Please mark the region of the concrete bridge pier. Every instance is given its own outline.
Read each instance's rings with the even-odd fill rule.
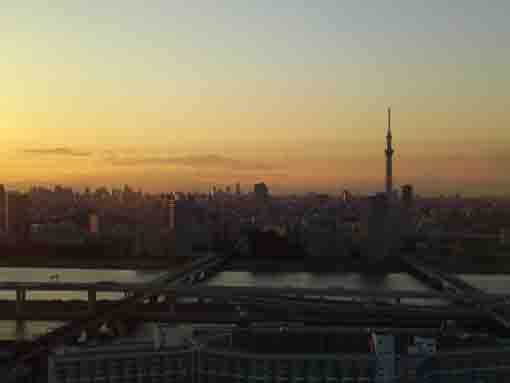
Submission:
[[[165,304],[167,305],[168,309],[171,314],[175,314],[176,312],[175,306],[176,302],[176,296],[172,294],[166,294],[165,297]]]
[[[114,331],[117,336],[123,337],[127,335],[128,333],[128,327],[126,323],[124,321],[120,320],[114,320],[110,325],[110,326]]]
[[[26,289],[22,288],[17,288],[16,291],[16,313],[17,315],[21,315],[23,311],[24,302],[26,301]]]
[[[95,326],[89,326],[84,329],[86,334],[87,340],[93,339],[98,337],[99,335],[99,327]]]
[[[18,320],[20,319],[16,320],[16,339],[17,341],[21,341],[25,340],[26,334],[26,322],[23,320]]]
[[[88,311],[89,313],[93,313],[96,311],[97,295],[97,291],[94,289],[89,289],[88,292]]]

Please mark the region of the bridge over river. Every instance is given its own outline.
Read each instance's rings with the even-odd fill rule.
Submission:
[[[95,310],[85,318],[73,321],[27,344],[20,344],[14,350],[14,357],[12,361],[6,368],[6,382],[16,382],[27,373],[31,364],[45,358],[52,349],[81,334],[84,330],[96,328],[114,318],[133,311],[134,306],[139,302],[151,301],[160,294],[160,290],[187,280],[195,280],[197,275],[214,270],[226,262],[232,254],[213,254],[202,258],[175,270],[167,273],[145,285],[144,291],[131,294],[123,299],[109,304],[100,311]],[[17,302],[23,302],[23,296]]]
[[[125,283],[80,283],[58,282],[26,283],[6,282],[0,284],[0,291],[16,291],[16,301],[0,301],[0,318],[21,320],[50,319],[72,321],[66,325],[25,345],[20,345],[15,350],[15,357],[8,369],[10,381],[15,381],[32,362],[42,360],[58,345],[78,338],[83,331],[98,328],[104,324],[121,320],[237,324],[279,322],[323,326],[342,325],[346,326],[429,327],[438,327],[444,322],[452,320],[470,323],[495,322],[507,329],[506,320],[500,320],[494,311],[496,307],[506,307],[508,297],[504,294],[487,294],[455,281],[452,277],[428,267],[413,259],[405,259],[411,274],[434,289],[430,291],[400,291],[356,290],[340,288],[241,287],[211,286],[199,284],[210,274],[216,271],[230,259],[230,254],[205,257],[145,284]],[[87,291],[87,299],[80,301],[40,301],[26,299],[32,291]],[[97,295],[102,292],[122,292],[126,297],[114,302],[97,301]],[[422,300],[421,306],[412,303],[416,300]]]

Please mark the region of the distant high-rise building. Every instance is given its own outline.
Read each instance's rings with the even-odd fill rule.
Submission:
[[[402,188],[402,201],[404,208],[409,209],[411,209],[414,203],[414,195],[413,186],[411,185],[403,185]]]
[[[6,233],[7,231],[7,204],[6,206],[7,200],[7,194],[4,185],[0,185],[0,232]]]
[[[388,198],[392,198],[393,192],[393,157],[394,151],[392,145],[391,119],[391,108],[388,108],[388,127],[386,139],[387,143],[387,146],[385,151],[386,157],[386,194]]]
[[[176,211],[176,202],[175,195],[172,193],[167,196],[165,196],[166,200],[165,201],[167,205],[167,212],[166,221],[168,225],[168,229],[171,230],[175,230],[176,224],[175,209]]]
[[[402,202],[401,204],[402,208],[400,214],[400,221],[401,227],[400,233],[403,237],[407,237],[411,235],[415,232],[415,227],[416,219],[414,209],[414,191],[412,185],[402,185]]]
[[[348,190],[344,190],[342,193],[342,198],[343,202],[347,203],[351,201],[352,197],[352,195]]]
[[[240,196],[241,194],[241,187],[240,183],[237,183],[235,187],[235,189],[236,195]]]
[[[378,193],[370,197],[371,219],[373,220],[370,222],[374,223],[374,227],[378,232],[384,225],[385,219],[387,215],[388,209],[388,201],[387,196],[383,193]]]
[[[388,255],[396,234],[394,233],[395,227],[395,211],[390,208],[391,204],[386,193],[378,193],[370,198],[370,211],[368,219],[368,239],[367,243],[368,247],[368,252],[371,257],[379,258]]]
[[[269,190],[266,184],[264,183],[258,183],[254,185],[254,191],[255,199],[260,202],[266,202],[269,198]]]
[[[192,256],[193,228],[193,202],[191,198],[181,197],[183,198],[178,198],[173,194],[169,194],[166,199],[167,209],[167,226],[174,244],[175,256]]]
[[[25,238],[29,231],[29,209],[30,203],[28,195],[17,192],[6,192],[5,215],[5,230],[9,235],[19,239]]]
[[[132,190],[128,185],[124,185],[124,187],[122,193],[122,201],[125,205],[132,206],[135,204],[139,197],[139,194]]]
[[[94,235],[98,235],[99,233],[100,228],[99,217],[97,213],[98,212],[92,211],[89,214],[89,230],[90,234]]]

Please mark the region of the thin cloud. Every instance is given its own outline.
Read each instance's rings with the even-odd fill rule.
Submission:
[[[159,166],[182,166],[194,168],[207,168],[212,169],[216,168],[221,169],[244,170],[270,170],[273,168],[268,165],[246,161],[236,160],[231,158],[218,155],[187,156],[183,157],[167,157],[163,156],[151,157],[118,157],[109,155],[109,159],[111,164],[119,166],[144,166],[148,165]]]
[[[70,148],[64,147],[56,147],[54,148],[37,148],[27,149],[23,150],[24,153],[32,155],[49,156],[60,156],[81,157],[88,157],[92,155],[91,152],[75,150]]]

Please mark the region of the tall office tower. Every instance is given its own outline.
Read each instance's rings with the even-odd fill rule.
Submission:
[[[379,258],[388,255],[389,245],[391,243],[392,229],[389,218],[390,214],[389,201],[386,193],[378,193],[370,197],[370,211],[368,219],[368,239],[367,244],[370,257]]]
[[[396,228],[400,230],[398,231],[402,238],[406,238],[414,234],[416,229],[416,218],[414,208],[414,193],[412,185],[402,185],[402,199],[401,204],[402,208],[399,213],[399,224]]]
[[[0,185],[0,232],[6,233],[7,231],[7,225],[6,227],[7,221],[7,194],[4,185]]]
[[[344,190],[342,193],[342,198],[343,202],[348,203],[352,200],[352,195],[348,190]]]
[[[392,196],[393,190],[393,157],[394,151],[392,145],[391,119],[391,108],[388,108],[388,127],[386,139],[387,143],[387,146],[385,151],[386,157],[386,194],[389,200]]]
[[[26,237],[29,231],[29,206],[30,202],[27,195],[17,192],[8,192],[7,194],[5,206],[6,215],[5,225],[7,233],[11,236],[18,239],[22,239]]]
[[[241,194],[241,187],[240,183],[236,183],[235,190],[237,196],[240,196]]]
[[[413,186],[411,185],[403,185],[402,188],[402,202],[404,207],[408,210],[412,209],[412,208],[414,204],[414,195]]]
[[[176,224],[175,214],[176,206],[176,201],[175,196],[172,192],[170,194],[166,196],[166,200],[165,201],[167,205],[166,208],[167,209],[166,220],[168,227],[169,231],[175,230]]]
[[[166,200],[167,208],[167,226],[173,241],[176,256],[192,256],[193,228],[193,201],[189,198],[178,198],[173,194],[168,195]]]
[[[258,183],[254,185],[254,191],[255,199],[259,202],[266,202],[269,198],[269,190],[266,184],[264,183]]]

